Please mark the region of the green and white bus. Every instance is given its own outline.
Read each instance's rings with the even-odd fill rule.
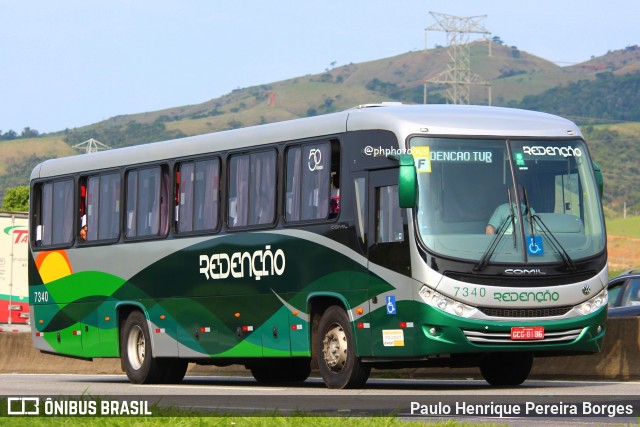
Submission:
[[[372,368],[431,367],[479,367],[484,378],[492,385],[518,385],[527,379],[535,357],[598,353],[605,335],[607,266],[605,230],[600,200],[601,182],[577,125],[548,114],[511,109],[473,106],[415,106],[385,103],[358,107],[343,112],[41,162],[31,173],[29,286],[33,342],[44,353],[84,358],[120,357],[128,378],[135,383],[174,383],[182,381],[188,364],[243,365],[261,382],[303,382],[315,365],[328,388],[364,386]]]

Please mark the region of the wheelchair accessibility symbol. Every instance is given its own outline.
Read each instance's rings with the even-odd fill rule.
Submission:
[[[542,240],[542,236],[527,236],[526,240],[527,242],[527,248],[528,254],[533,255],[544,255],[544,249]]]
[[[396,297],[394,296],[387,296],[386,310],[388,315],[395,315],[396,313]]]

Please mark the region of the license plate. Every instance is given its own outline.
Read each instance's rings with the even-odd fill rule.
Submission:
[[[511,340],[542,340],[544,337],[544,327],[540,326],[534,326],[530,327],[511,327]]]

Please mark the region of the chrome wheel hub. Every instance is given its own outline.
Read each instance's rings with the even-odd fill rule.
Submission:
[[[127,345],[127,353],[130,364],[133,369],[137,370],[141,368],[144,362],[145,358],[145,353],[146,343],[143,331],[139,326],[134,326],[131,330],[128,338]]]
[[[347,338],[344,329],[338,324],[333,324],[326,334],[323,340],[323,351],[325,363],[333,371],[340,372],[345,366],[347,359]]]

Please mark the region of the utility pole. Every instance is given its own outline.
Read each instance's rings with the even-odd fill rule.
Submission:
[[[424,103],[427,104],[427,83],[447,85],[447,97],[449,102],[453,104],[470,104],[470,85],[481,85],[487,87],[488,93],[488,102],[491,106],[491,84],[471,71],[469,42],[471,34],[485,34],[489,44],[489,56],[491,56],[491,45],[490,32],[480,23],[488,15],[461,17],[433,12],[429,12],[436,19],[436,24],[430,26],[425,29],[425,51],[427,47],[427,35],[429,31],[446,31],[449,59],[446,69],[435,77],[424,81]]]

